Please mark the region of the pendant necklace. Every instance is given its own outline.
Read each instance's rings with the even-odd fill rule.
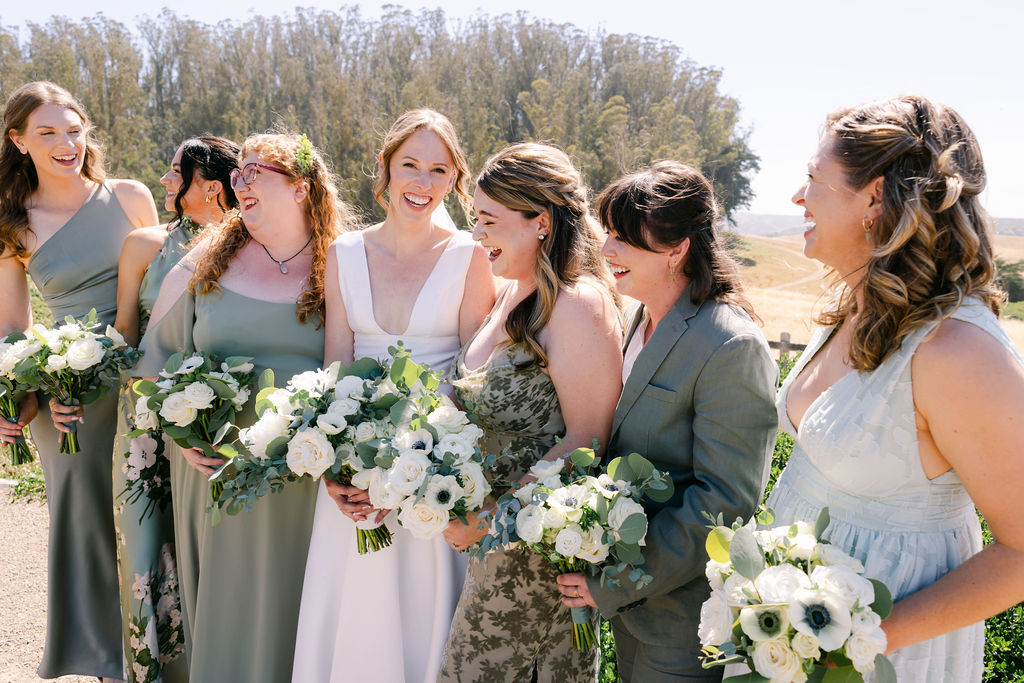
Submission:
[[[278,260],[272,256],[266,246],[261,243],[260,244],[269,258],[278,264],[281,274],[287,274],[288,270],[285,264],[300,255],[311,242],[313,237],[311,235],[309,239],[301,249],[292,256],[283,260]]]

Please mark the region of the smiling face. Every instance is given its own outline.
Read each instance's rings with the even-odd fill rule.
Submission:
[[[175,200],[184,183],[181,172],[182,147],[178,147],[171,162],[170,169],[160,178],[160,182],[165,188],[164,206],[167,211],[175,211]],[[204,202],[206,196],[202,184],[203,178],[198,170],[193,170],[193,176],[189,187],[182,199],[181,203],[184,214],[189,215],[199,207],[200,203]]]
[[[617,290],[622,294],[648,304],[656,296],[665,290],[666,286],[672,278],[670,273],[679,273],[680,264],[688,246],[688,239],[678,246],[669,250],[652,251],[621,241],[613,230],[609,229],[601,252],[612,272]]]
[[[388,162],[388,168],[390,176],[389,191],[389,214],[411,220],[426,220],[443,200],[453,181],[453,162],[448,148],[437,134],[426,128],[420,128],[407,138],[397,149]]]
[[[23,134],[11,133],[11,138],[19,149],[28,153],[39,176],[52,176],[64,178],[81,174],[84,164],[86,141],[86,132],[81,117],[73,110],[54,104],[45,104],[38,107],[28,116]]]
[[[294,220],[296,213],[301,216],[306,193],[304,183],[297,183],[291,176],[264,169],[259,167],[252,182],[247,188],[238,183],[233,186],[238,200],[242,217],[249,232],[255,236],[262,226],[272,226],[280,222]],[[244,168],[249,164],[260,163],[277,168],[273,162],[261,159],[256,151],[249,151],[244,158],[239,161],[238,168]]]
[[[507,279],[523,280],[532,278],[541,245],[540,235],[547,235],[549,230],[546,213],[530,219],[521,212],[507,207],[494,200],[477,187],[473,200],[476,221],[473,232],[473,238],[481,243],[487,252],[493,274]]]
[[[855,190],[849,186],[844,169],[832,154],[833,138],[829,133],[821,138],[818,148],[808,164],[807,179],[794,195],[791,201],[805,209],[804,253],[809,258],[817,260],[844,275],[854,272],[866,264],[872,252],[872,244],[866,239],[862,219],[872,220],[878,217],[879,205],[873,199],[873,193],[881,188],[874,183],[870,183],[861,190]]]

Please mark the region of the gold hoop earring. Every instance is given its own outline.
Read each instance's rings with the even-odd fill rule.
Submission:
[[[874,223],[874,219],[870,220],[865,217],[862,220],[862,229],[864,230],[864,234],[866,243],[870,244],[872,240],[872,233],[871,233]]]

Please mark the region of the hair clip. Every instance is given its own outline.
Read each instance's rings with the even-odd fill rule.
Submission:
[[[304,173],[308,171],[313,161],[314,152],[312,144],[305,133],[299,135],[298,140],[298,147],[295,153],[296,163],[299,169]]]

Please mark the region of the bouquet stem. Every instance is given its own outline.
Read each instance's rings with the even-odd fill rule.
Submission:
[[[588,606],[570,608],[573,624],[572,643],[575,648],[580,651],[587,652],[598,645],[596,634],[591,618],[591,608]]]
[[[62,432],[60,438],[60,446],[59,453],[74,454],[80,452],[80,447],[77,432],[77,422],[69,422],[65,424],[71,432]]]
[[[357,528],[357,549],[359,554],[363,555],[371,551],[375,552],[391,545],[392,541],[392,537],[390,532],[386,526],[383,525],[373,529],[365,529]]]
[[[16,441],[11,444],[3,444],[3,451],[9,454],[11,464],[16,466],[31,462],[33,458],[28,446],[23,436],[18,436]],[[9,422],[16,424],[19,418],[15,417],[4,415],[3,417]]]

